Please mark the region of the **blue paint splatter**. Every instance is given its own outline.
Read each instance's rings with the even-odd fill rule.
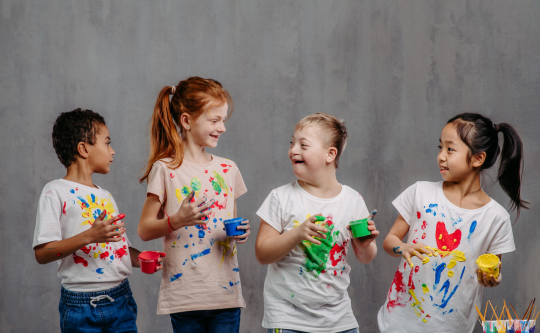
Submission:
[[[76,192],[74,191],[76,190],[72,189],[69,191],[73,194]]]
[[[232,269],[232,270],[236,272],[239,272],[239,268],[237,267]]]
[[[89,203],[83,198],[80,196],[76,197],[80,200],[78,201],[81,201],[83,207],[86,208],[90,207]]]
[[[402,254],[402,251],[399,251],[399,248],[401,247],[398,246],[393,248],[393,252],[396,254]]]
[[[179,274],[171,275],[170,278],[170,282],[172,282],[178,279],[184,274],[181,273],[177,273]]]
[[[469,243],[471,241],[471,237],[475,230],[477,225],[477,221],[475,219],[471,224],[469,231],[468,239]]]
[[[188,259],[185,259],[184,263],[182,264],[185,265]]]
[[[205,236],[205,232],[203,230],[199,230],[198,235],[199,238],[204,238]]]
[[[424,212],[429,213],[433,213],[433,216],[436,216],[436,211],[438,208],[438,204],[429,204],[429,208]]]
[[[111,255],[110,258],[112,260],[114,260],[114,255]]]
[[[193,236],[193,234],[189,234],[191,235],[188,237],[192,238]]]
[[[96,198],[94,194],[91,194],[91,198],[93,203],[95,203],[95,200]]]
[[[211,238],[210,241],[210,245],[213,246],[213,245],[216,240],[215,238]]]
[[[187,243],[186,245],[183,246],[187,249],[189,246]]]
[[[446,263],[442,263],[436,267],[435,270],[435,282],[433,286],[433,290],[436,290],[438,285],[440,281],[441,274],[446,267]]]
[[[213,221],[215,223],[217,223],[217,218],[214,218]]]
[[[459,217],[456,219],[451,218],[452,222],[452,224],[455,228],[457,225],[457,224],[463,222],[463,221],[461,217]]]
[[[448,291],[450,284],[449,280],[446,280],[441,288],[437,293],[437,295],[443,291],[444,289],[444,295],[442,299],[442,303],[440,305],[436,304],[435,305],[442,309],[443,308],[445,308],[449,301],[455,293],[460,284],[462,280],[465,269],[465,267],[464,266],[459,281],[447,298]]]
[[[100,274],[104,274],[104,269],[102,268],[98,268],[96,271],[96,273]]]
[[[193,260],[200,257],[207,255],[211,252],[211,249],[209,248],[206,249],[198,253],[192,254],[191,255],[191,260]]]
[[[229,283],[230,287],[234,287],[232,286],[237,285],[241,282],[238,281],[233,283],[231,280]]]
[[[229,284],[231,287],[235,285],[234,284],[231,280],[229,283]]]

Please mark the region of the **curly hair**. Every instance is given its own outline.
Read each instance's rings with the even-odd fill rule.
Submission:
[[[95,144],[96,135],[99,131],[101,125],[106,125],[104,118],[97,113],[90,110],[85,110],[78,108],[72,111],[61,113],[55,121],[52,134],[53,146],[60,161],[66,168],[76,161],[76,156],[78,156],[77,145],[81,142],[87,143],[91,145]]]

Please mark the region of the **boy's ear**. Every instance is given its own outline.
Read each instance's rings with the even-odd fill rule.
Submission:
[[[481,167],[485,161],[486,157],[486,153],[485,152],[481,152],[472,156],[471,160],[472,164],[472,167],[477,168]]]
[[[337,155],[337,149],[335,147],[331,147],[328,152],[327,157],[326,163],[327,161],[328,165],[329,163],[333,163]]]
[[[87,143],[81,142],[79,142],[77,146],[77,149],[79,156],[85,159],[87,159],[89,154],[86,144]]]

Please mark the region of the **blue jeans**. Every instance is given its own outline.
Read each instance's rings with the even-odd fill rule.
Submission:
[[[306,332],[298,331],[294,330],[282,329],[268,329],[268,333],[308,333]],[[353,329],[340,332],[338,333],[359,333],[358,327]]]
[[[62,287],[59,307],[61,332],[78,333],[96,333],[137,332],[136,322],[137,314],[137,306],[133,297],[127,278],[118,286],[110,289],[98,292],[80,292],[70,291]]]
[[[241,308],[230,308],[228,309],[205,310],[182,312],[171,314],[171,320],[174,333],[239,333]]]

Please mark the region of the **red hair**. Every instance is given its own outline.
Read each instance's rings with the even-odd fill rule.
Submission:
[[[167,164],[170,168],[175,169],[181,166],[184,155],[183,141],[184,129],[181,125],[180,120],[182,114],[187,114],[194,120],[198,118],[210,105],[215,106],[220,106],[225,103],[229,103],[230,115],[233,111],[233,105],[232,100],[229,94],[218,81],[211,79],[206,79],[199,77],[190,77],[181,81],[174,89],[170,86],[164,87],[159,93],[153,113],[150,128],[150,154],[149,159],[145,167],[145,173],[140,179],[141,183],[147,179],[154,163],[165,158],[172,158],[173,160]],[[170,94],[173,97],[169,100]]]

